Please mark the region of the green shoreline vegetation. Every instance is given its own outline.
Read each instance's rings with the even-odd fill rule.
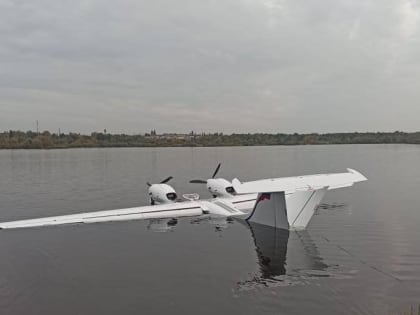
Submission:
[[[95,132],[90,135],[86,135],[78,133],[52,133],[45,131],[39,133],[31,131],[24,132],[12,130],[0,133],[0,149],[53,149],[76,148],[125,147],[179,147],[186,146],[190,147],[227,146],[285,145],[317,145],[340,144],[385,144],[389,143],[420,144],[420,132],[409,133],[397,131],[393,132],[335,133],[319,134],[315,133],[307,134],[285,134],[281,133],[275,134],[262,133],[244,134],[200,133],[179,134],[173,133],[158,134],[153,129],[150,133],[133,135],[119,134],[112,134],[105,132]]]

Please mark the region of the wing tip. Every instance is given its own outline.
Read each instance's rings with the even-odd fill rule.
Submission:
[[[355,176],[355,182],[367,181],[369,179],[366,177],[362,174],[356,170],[349,168],[347,168],[347,171]]]

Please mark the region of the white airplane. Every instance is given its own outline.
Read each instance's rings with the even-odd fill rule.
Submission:
[[[323,174],[258,180],[241,183],[237,178],[230,182],[222,178],[215,178],[220,168],[219,163],[211,179],[205,180],[192,180],[191,183],[205,183],[213,198],[201,201],[198,194],[183,194],[184,200],[179,200],[175,190],[167,183],[172,177],[167,178],[158,184],[148,184],[148,189],[151,205],[131,208],[83,213],[0,223],[0,229],[9,229],[76,224],[151,219],[173,219],[183,217],[201,216],[206,214],[213,217],[232,218],[286,230],[301,230],[306,228],[316,209],[325,195],[326,191],[351,186],[355,183],[367,180],[361,173],[351,169],[344,173]]]

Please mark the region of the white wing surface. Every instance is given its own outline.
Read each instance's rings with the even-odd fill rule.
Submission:
[[[242,194],[272,192],[279,192],[292,193],[300,191],[308,191],[326,188],[329,190],[351,186],[355,183],[367,180],[367,178],[360,173],[352,169],[347,169],[347,172],[343,173],[322,174],[302,176],[277,178],[260,180],[241,183],[238,179],[234,179],[232,182],[234,188],[237,193]]]
[[[0,229],[25,228],[32,227],[73,224],[120,221],[147,219],[154,219],[180,217],[194,216],[201,215],[206,210],[202,204],[192,201],[183,202],[170,204],[140,207],[112,210],[83,213],[34,219],[16,221],[0,223]]]

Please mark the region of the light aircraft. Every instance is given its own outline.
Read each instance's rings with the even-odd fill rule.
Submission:
[[[241,182],[235,178],[230,182],[225,179],[216,177],[220,167],[220,163],[210,179],[204,180],[192,180],[191,183],[202,183],[206,185],[213,198],[201,200],[198,194],[183,194],[183,200],[179,200],[176,192],[168,183],[173,177],[169,177],[157,184],[148,183],[148,191],[151,205],[131,208],[83,213],[42,218],[7,222],[0,223],[0,229],[9,229],[89,223],[151,219],[165,219],[169,221],[176,218],[209,215],[216,218],[232,218],[286,230],[302,230],[306,228],[316,209],[327,191],[351,186],[355,183],[367,180],[362,174],[352,169],[347,169],[348,172],[267,179],[245,182]]]

